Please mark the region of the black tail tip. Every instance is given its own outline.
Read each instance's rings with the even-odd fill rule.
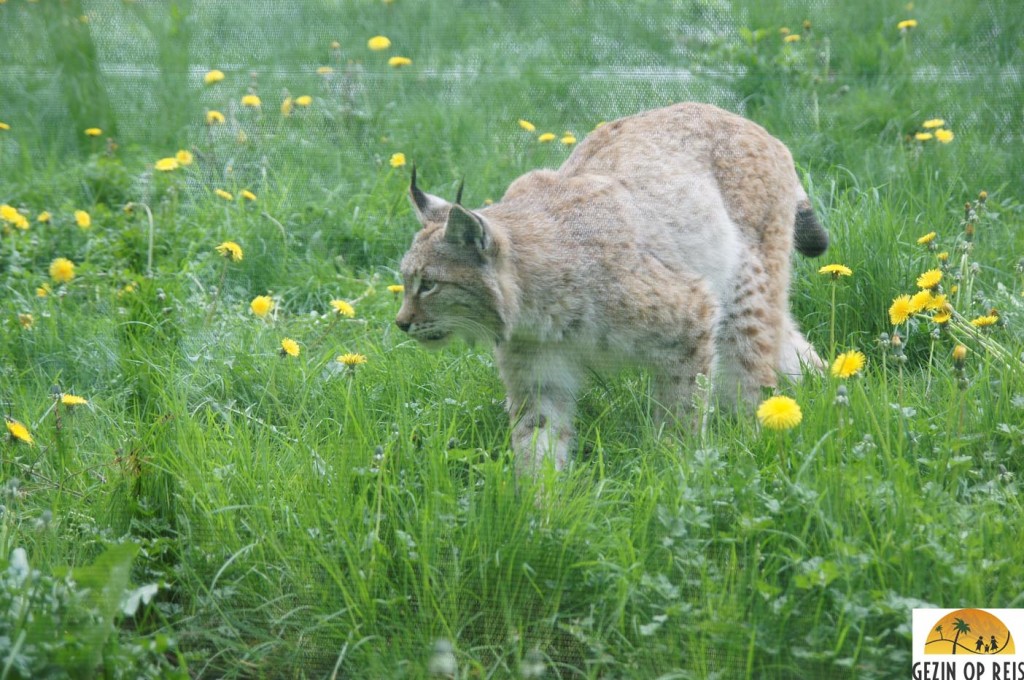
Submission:
[[[808,257],[815,257],[825,253],[829,244],[829,236],[816,217],[812,209],[808,207],[799,209],[796,216],[795,227],[794,245],[797,251]]]

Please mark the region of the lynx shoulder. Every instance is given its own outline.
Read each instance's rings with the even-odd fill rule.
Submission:
[[[824,252],[828,242],[796,174],[789,150],[757,124],[709,105],[685,103],[613,121],[588,136],[558,170],[535,170],[515,180],[499,203],[474,211],[419,190],[414,172],[409,196],[422,226],[401,263],[406,292],[396,325],[425,346],[440,346],[454,336],[493,342],[513,428],[513,444],[521,471],[530,471],[548,454],[559,469],[567,463],[573,445],[575,402],[591,372],[609,373],[628,363],[648,369],[661,417],[689,423],[698,374],[710,375],[721,404],[756,400],[762,387],[775,385],[780,374],[798,378],[804,365],[819,370],[823,363],[798,329],[788,307],[792,250],[811,256]]]

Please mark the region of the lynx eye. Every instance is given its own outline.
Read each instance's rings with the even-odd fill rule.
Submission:
[[[420,296],[424,296],[434,292],[438,286],[438,282],[430,279],[420,279],[416,289],[416,294]]]

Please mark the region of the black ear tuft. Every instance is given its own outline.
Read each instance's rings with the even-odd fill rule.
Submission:
[[[457,191],[455,200],[455,204],[461,205],[461,202],[464,185],[464,177],[460,182]]]
[[[472,245],[482,252],[487,250],[490,244],[486,228],[481,219],[473,213],[457,204],[450,209],[445,229],[445,241],[460,245]]]
[[[409,193],[409,197],[416,215],[422,226],[426,227],[428,223],[436,223],[444,220],[451,204],[438,197],[423,191],[417,186],[417,171],[413,165]]]
[[[428,197],[416,186],[416,167],[414,163],[412,167],[411,173],[410,196],[414,204],[419,210],[422,213],[426,211],[428,207]]]

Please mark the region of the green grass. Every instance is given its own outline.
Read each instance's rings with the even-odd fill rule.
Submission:
[[[0,410],[28,426],[35,445],[0,439],[0,561],[21,546],[44,573],[90,564],[113,543],[139,543],[132,582],[162,584],[154,603],[121,623],[122,636],[167,634],[195,677],[424,677],[448,659],[435,642],[450,642],[459,677],[898,677],[908,667],[912,606],[1019,607],[1024,381],[1020,258],[1024,255],[1020,73],[1024,12],[1014,3],[868,4],[647,2],[385,3],[35,3],[13,0],[0,6],[6,49],[0,80],[0,202],[22,209],[32,226],[0,235]],[[466,205],[498,199],[512,179],[534,167],[557,166],[570,151],[558,142],[542,145],[515,122],[526,117],[542,132],[586,134],[600,121],[689,98],[710,101],[753,118],[789,144],[833,244],[821,260],[796,262],[792,296],[796,315],[819,350],[829,347],[833,289],[817,267],[839,261],[855,271],[835,288],[836,351],[858,348],[869,357],[865,374],[849,381],[843,406],[837,379],[813,376],[781,390],[801,403],[804,422],[787,433],[760,430],[752,417],[712,416],[706,432],[656,436],[643,374],[596,383],[582,399],[578,461],[569,473],[517,481],[511,464],[504,392],[487,348],[459,346],[432,355],[411,344],[394,326],[396,267],[417,226],[406,200],[408,168],[389,167],[394,152],[417,164],[423,188],[450,198],[464,176]],[[967,319],[997,308],[1003,322],[976,339],[965,330],[934,336],[925,317],[900,328],[905,362],[877,340],[893,330],[886,309],[938,260],[915,240],[931,230],[950,257],[945,283],[963,286],[955,307]],[[956,136],[949,145],[912,140],[924,119],[943,117]],[[72,258],[78,275],[37,298],[55,257]],[[964,249],[964,205],[990,193],[970,251]],[[194,152],[194,164],[164,175],[151,166],[182,148]],[[242,244],[245,260],[227,264],[212,248],[226,239]],[[267,293],[277,302],[267,320],[253,317],[248,301]],[[73,409],[54,404],[54,390],[85,396],[90,405]],[[368,363],[348,372],[334,361],[344,351],[365,354]],[[356,318],[331,318],[331,299],[353,301]],[[281,99],[305,94],[314,102],[281,117]],[[957,341],[970,347],[961,378],[950,356]],[[390,51],[371,53],[365,41],[380,33],[393,40]],[[800,32],[805,18],[812,26],[797,43],[783,44],[778,28]],[[261,113],[238,102],[251,87],[264,99]],[[227,71],[225,82],[204,87],[201,75],[213,67]],[[299,358],[279,356],[285,336],[301,343]],[[73,225],[76,208],[92,213],[89,231]],[[208,108],[224,112],[227,125],[207,127]],[[415,61],[403,71],[385,65],[397,53]],[[920,26],[902,37],[894,25],[912,16]]]

